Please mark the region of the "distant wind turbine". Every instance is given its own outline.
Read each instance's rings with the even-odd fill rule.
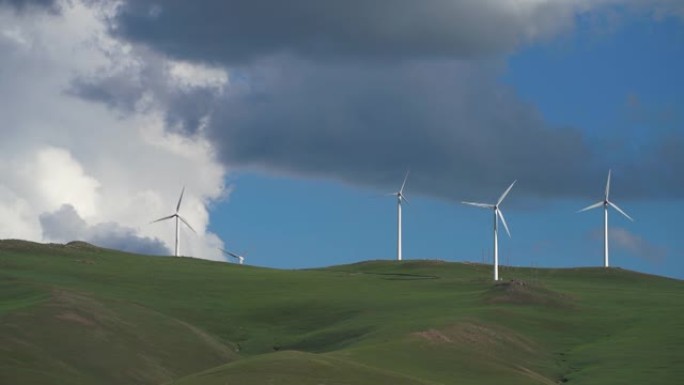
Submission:
[[[608,229],[608,206],[612,207],[621,214],[627,218],[631,221],[635,221],[633,219],[615,204],[609,200],[610,186],[611,174],[611,170],[609,170],[605,192],[605,199],[589,206],[583,209],[578,211],[578,213],[596,208],[603,206],[604,210],[604,267],[609,267],[609,252]]]
[[[179,232],[180,230],[179,225],[179,221],[183,222],[189,229],[196,233],[196,232],[192,227],[183,217],[179,215],[179,211],[183,197],[184,193],[185,187],[183,187],[177,205],[175,213],[171,215],[158,219],[150,223],[154,223],[170,219],[175,219],[175,243],[174,256],[179,256]]]
[[[386,195],[396,196],[397,198],[397,247],[397,260],[400,261],[402,260],[402,201],[406,201],[408,204],[408,201],[405,197],[403,192],[405,187],[409,171],[407,171],[403,182],[399,191],[392,193]]]
[[[473,202],[468,202],[464,201],[463,204],[494,210],[494,280],[497,281],[499,280],[498,273],[498,223],[499,217],[503,225],[510,238],[510,232],[502,212],[500,209],[501,204],[505,198],[517,181],[517,180],[510,185],[500,197],[496,204],[479,203]]]
[[[236,259],[241,266],[244,263],[245,257],[241,255],[236,254],[227,250],[221,248],[220,250],[224,253]]]

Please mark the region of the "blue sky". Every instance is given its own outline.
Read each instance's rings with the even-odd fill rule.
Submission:
[[[256,265],[281,268],[301,268],[358,262],[363,260],[396,258],[396,201],[394,197],[381,195],[384,191],[361,189],[330,181],[298,179],[251,174],[236,175],[233,181],[236,187],[229,200],[214,207],[211,227],[224,241],[227,247],[245,255],[249,262]],[[576,201],[540,202],[537,208],[502,205],[512,236],[499,235],[501,264],[519,266],[565,267],[576,266],[601,266],[603,259],[602,231],[603,219],[601,210],[581,213],[575,211],[601,199],[604,181],[598,181],[598,186],[589,186],[597,197],[591,201]],[[451,261],[491,262],[492,256],[492,216],[490,212],[464,206],[457,203],[411,194],[410,185],[406,189],[410,204],[403,209],[403,259],[440,259]],[[633,223],[613,212],[609,213],[611,227],[624,228],[637,235],[655,249],[649,257],[613,242],[611,249],[611,265],[638,271],[681,278],[683,265],[677,253],[684,245],[679,233],[681,226],[676,225],[682,209],[681,202],[636,202],[619,200],[619,180],[613,180],[614,200],[637,221]],[[495,201],[501,191],[480,200]]]
[[[684,209],[684,89],[684,4],[676,0],[518,1],[399,1],[390,6],[382,0],[331,1],[317,7],[307,0],[246,2],[236,0],[168,1],[130,1],[0,0],[0,108],[3,156],[0,165],[0,238],[20,238],[43,242],[89,241],[101,246],[167,256],[174,248],[173,224],[149,221],[172,214],[182,186],[187,189],[180,212],[198,233],[182,229],[180,239],[182,255],[225,261],[219,247],[246,254],[248,264],[281,268],[308,268],[396,256],[396,200],[383,194],[398,190],[407,167],[411,169],[406,192],[410,204],[404,207],[404,257],[483,262],[492,261],[492,218],[489,212],[460,204],[462,200],[493,202],[515,178],[518,182],[502,206],[513,236],[500,235],[501,263],[519,266],[600,266],[602,261],[601,210],[577,214],[577,210],[601,199],[608,169],[614,170],[611,199],[637,220],[633,223],[611,211],[611,265],[684,279],[680,216]]]

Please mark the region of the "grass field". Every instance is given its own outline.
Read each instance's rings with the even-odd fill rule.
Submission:
[[[191,259],[139,256],[98,248],[86,244],[48,245],[9,240],[0,242],[0,384],[112,384],[235,385],[452,384],[681,384],[684,374],[684,282],[612,268],[544,269],[505,268],[500,285],[491,282],[491,266],[433,261],[375,261],[311,270],[277,270]]]

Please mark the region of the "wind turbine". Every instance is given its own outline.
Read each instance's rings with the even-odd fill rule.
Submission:
[[[386,195],[392,195],[397,197],[397,245],[397,260],[400,261],[402,260],[402,201],[408,202],[403,193],[404,188],[408,177],[409,171],[407,171],[403,182],[399,191],[392,193]]]
[[[236,259],[241,266],[243,264],[245,259],[244,256],[236,254],[227,250],[221,248],[220,250],[226,254]]]
[[[502,202],[508,194],[517,181],[516,180],[508,187],[498,200],[496,204],[479,203],[473,202],[469,202],[463,201],[462,203],[467,205],[494,210],[494,280],[497,281],[499,280],[498,273],[498,223],[499,217],[503,225],[510,238],[510,232],[502,212],[499,208]]]
[[[183,222],[189,229],[196,233],[196,232],[192,227],[183,217],[179,215],[179,211],[183,197],[184,193],[185,187],[183,187],[177,205],[175,213],[171,215],[158,219],[150,223],[154,223],[170,219],[175,219],[175,243],[174,256],[179,256],[179,232],[180,230],[179,225],[179,221]]]
[[[609,252],[608,229],[608,207],[610,206],[623,215],[631,221],[635,221],[633,219],[615,204],[609,200],[610,186],[611,174],[611,170],[609,170],[608,174],[604,200],[598,202],[578,211],[578,213],[596,208],[603,206],[604,210],[604,267],[609,267]]]

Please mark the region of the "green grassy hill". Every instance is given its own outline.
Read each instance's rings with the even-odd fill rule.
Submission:
[[[19,241],[0,241],[0,384],[111,384],[236,385],[293,384],[309,385],[376,384],[680,384],[684,375],[684,282],[617,269],[504,269],[500,285],[490,281],[491,266],[433,261],[377,261],[313,270],[276,270],[190,259],[138,256],[76,243],[65,245],[45,245]]]

